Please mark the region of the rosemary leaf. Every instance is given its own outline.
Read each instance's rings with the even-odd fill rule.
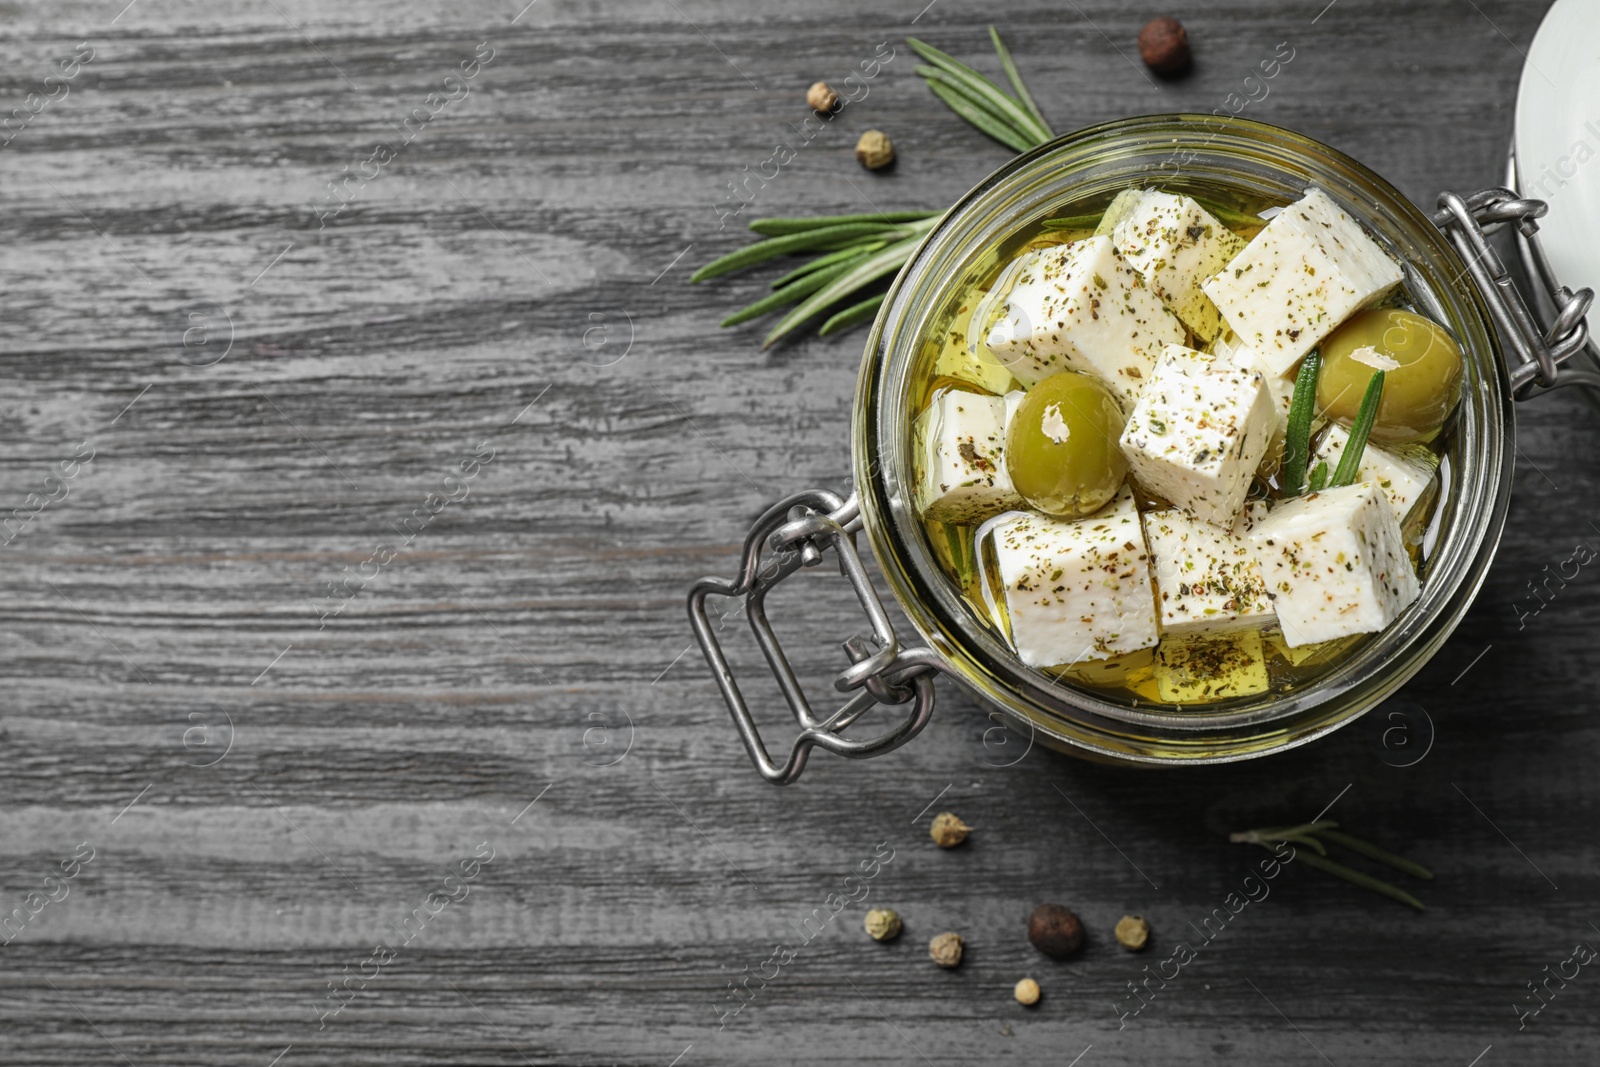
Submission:
[[[879,239],[851,245],[839,250],[825,254],[809,261],[772,282],[772,288],[778,289],[799,278],[831,265],[875,251],[889,243],[888,240]]]
[[[763,350],[797,329],[804,322],[839,300],[855,293],[868,284],[900,269],[915,251],[923,237],[919,234],[890,245],[854,265],[849,271],[833,280],[784,317],[764,339]]]
[[[854,261],[848,259],[811,273],[798,279],[725,318],[720,325],[725,328],[736,325],[765,314],[777,308],[796,303],[854,266]]]
[[[1034,146],[1027,137],[1008,124],[1002,123],[993,118],[991,113],[974,106],[966,97],[952,88],[946,81],[929,78],[926,82],[930,90],[958,116],[978,130],[1016,152],[1026,152]]]
[[[818,216],[809,218],[797,217],[772,217],[753,219],[748,228],[757,233],[769,236],[779,236],[809,231],[830,226],[861,223],[875,223],[894,224],[921,221],[940,213],[926,211],[879,212],[849,215]]]
[[[1329,470],[1326,460],[1320,460],[1309,476],[1308,485],[1310,492],[1318,492],[1327,487],[1329,479]]]
[[[1337,830],[1325,829],[1320,832],[1323,838],[1330,843],[1339,845],[1373,860],[1423,880],[1433,880],[1434,876],[1429,869],[1420,864],[1361,839]]]
[[[1092,230],[1098,225],[1104,216],[1104,212],[1095,214],[1065,217],[1044,220],[1041,224],[1041,228],[1047,231],[1087,229]]]
[[[1424,905],[1411,894],[1380,879],[1368,875],[1317,854],[1309,853],[1297,853],[1296,860],[1352,883],[1413,907],[1420,911],[1425,909]]]
[[[1376,417],[1384,385],[1385,371],[1379,370],[1372,375],[1338,464],[1329,482],[1329,488],[1354,484],[1357,477],[1362,456]]]
[[[772,238],[741,248],[702,267],[691,275],[690,282],[698,282],[746,268],[787,253],[826,250],[838,247],[841,242],[848,244],[862,237],[884,236],[891,237],[906,237],[915,232],[919,237],[927,229],[919,230],[878,222],[857,222],[827,226]]]
[[[1265,827],[1230,834],[1229,840],[1234,843],[1258,843],[1283,840],[1294,835],[1304,835],[1317,833],[1329,828],[1338,826],[1338,822],[1331,820],[1321,820],[1289,827]]]
[[[1313,348],[1304,359],[1297,375],[1287,422],[1282,478],[1282,495],[1286,498],[1299,496],[1304,491],[1312,420],[1314,412],[1317,380],[1321,363],[1320,348]]]
[[[1045,131],[1053,136],[1053,132],[1022,80],[1009,51],[995,27],[990,24],[989,31],[998,56],[1004,70],[1016,93],[1017,98],[1027,111]]]
[[[1052,131],[1028,113],[1019,102],[1007,94],[974,69],[942,51],[914,38],[908,38],[908,43],[924,60],[943,71],[953,79],[965,83],[967,87],[987,98],[993,108],[1006,116],[1013,127],[1028,137],[1030,148],[1054,138]]]
[[[969,85],[937,68],[918,64],[913,71],[929,83],[938,82],[962,97],[970,104],[985,115],[994,123],[1004,127],[1012,132],[1019,143],[1032,145],[1031,133],[1017,128],[1011,118],[994,106],[990,98],[972,89]]]
[[[949,54],[916,38],[907,38],[908,43],[916,53],[929,63],[962,77],[981,83],[989,84],[993,88],[986,77],[970,66],[956,59]]]
[[[1279,839],[1295,843],[1310,848],[1324,857],[1327,853],[1325,846],[1315,838],[1307,835],[1295,833],[1285,833]]]
[[[880,294],[837,313],[824,322],[819,331],[819,336],[826,336],[849,328],[861,322],[872,318],[883,301],[887,294]]]

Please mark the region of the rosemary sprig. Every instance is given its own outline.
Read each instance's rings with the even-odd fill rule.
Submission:
[[[1421,910],[1426,909],[1419,900],[1405,890],[1328,857],[1326,844],[1337,845],[1419,879],[1433,880],[1433,873],[1424,866],[1338,829],[1339,824],[1331,819],[1289,827],[1268,827],[1229,834],[1230,842],[1256,844],[1271,850],[1276,843],[1287,841],[1308,847],[1309,851],[1296,853],[1296,860],[1358,886]]]
[[[1292,834],[1311,834],[1333,827],[1337,827],[1338,823],[1332,820],[1323,820],[1290,827],[1267,827],[1230,834],[1230,841],[1237,843],[1254,843],[1271,842]]]
[[[830,306],[857,293],[867,285],[885,276],[894,274],[904,265],[923,238],[920,233],[870,255],[824,286],[783,318],[764,339],[762,347],[767,348],[794,331],[806,321]]]
[[[989,28],[991,39],[1004,70],[1016,93],[1016,97],[1028,112],[1047,133],[1051,132],[1049,125],[1023,82],[1009,50],[1005,45],[996,28],[991,24]]]
[[[822,253],[772,282],[773,292],[722,320],[723,327],[733,326],[795,303],[801,305],[788,313],[766,337],[763,348],[790,334],[804,322],[855,295],[871,283],[899,269],[936,222],[939,212],[905,211],[895,213],[824,216],[813,219],[771,218],[752,220],[750,229],[770,236],[704,265],[690,277],[695,283],[754,266],[789,253],[818,252]],[[826,336],[870,318],[882,300],[878,297],[851,304],[825,320],[821,332]]]
[[[1368,889],[1422,911],[1426,910],[1424,905],[1413,895],[1391,884],[1358,871],[1338,862],[1313,853],[1301,853],[1297,859],[1360,887]]]
[[[883,236],[904,237],[914,232],[909,226],[899,226],[874,220],[869,216],[858,216],[856,221],[833,224],[770,238],[745,247],[705,265],[691,275],[690,282],[698,282],[746,268],[787,253],[838,250],[864,238],[870,239]]]
[[[772,288],[777,289],[796,279],[840,262],[857,258],[864,253],[875,251],[891,242],[881,239],[850,246],[832,253],[828,253],[806,262],[788,273],[773,281]]]
[[[1333,828],[1337,824],[1333,824],[1319,832],[1328,842],[1342,846],[1367,857],[1420,879],[1430,881],[1434,879],[1433,872],[1422,865],[1358,838]]]
[[[847,329],[859,323],[873,318],[887,294],[879,294],[837,313],[826,320],[819,330],[819,336],[827,336]]]
[[[729,327],[760,316],[770,311],[798,302],[852,268],[856,263],[856,258],[851,258],[819,270],[813,271],[776,290],[769,295],[724,319],[720,324],[724,327]]]
[[[803,217],[771,217],[752,220],[748,227],[754,232],[769,236],[779,236],[810,231],[825,227],[866,222],[893,224],[921,221],[937,213],[924,211],[900,211],[868,214]]]
[[[1358,475],[1360,463],[1380,404],[1386,372],[1378,369],[1373,375],[1369,382],[1339,462],[1328,484],[1330,488],[1354,484]]]
[[[775,279],[767,296],[728,316],[721,325],[732,326],[794,304],[762,342],[765,349],[817,316],[827,314],[818,332],[826,337],[871,319],[883,302],[883,295],[866,296],[864,290],[901,269],[942,213],[912,210],[869,214],[753,219],[749,229],[766,238],[714,260],[690,275],[695,283],[756,266],[784,255],[813,253],[815,257]],[[1053,139],[1055,135],[1026,86],[998,31],[991,25],[990,37],[1014,96],[970,66],[924,42],[909,38],[910,47],[927,63],[916,68],[934,94],[970,125],[1019,153]]]
[[[1055,135],[1023,83],[1012,58],[997,30],[991,25],[990,34],[1003,68],[1017,95],[1013,96],[971,67],[946,53],[916,38],[908,38],[908,44],[928,65],[915,68],[936,95],[961,117],[989,136],[1017,151],[1025,151],[1053,139]]]
[[[1311,427],[1315,406],[1316,385],[1321,363],[1320,348],[1314,348],[1305,357],[1298,372],[1287,419],[1281,490],[1284,498],[1300,496],[1305,489]]]
[[[1031,149],[1036,143],[992,111],[982,106],[973,93],[954,83],[932,68],[915,67],[917,73],[932,72],[924,76],[930,90],[955,113],[981,132],[1019,153]]]
[[[1105,216],[1105,211],[1093,214],[1053,218],[1044,220],[1040,225],[1045,231],[1094,229],[1102,220]]]

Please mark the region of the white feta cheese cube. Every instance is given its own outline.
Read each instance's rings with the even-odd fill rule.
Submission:
[[[1270,514],[1271,507],[1267,500],[1258,498],[1247,501],[1231,529],[1232,536],[1236,539],[1242,539],[1254,526]]]
[[[1303,356],[1354,311],[1394,288],[1402,279],[1401,267],[1322,190],[1314,188],[1274,217],[1221,271],[1201,286],[1244,345],[1257,353],[1273,375],[1286,376]]]
[[[1113,236],[1118,250],[1160,298],[1200,339],[1209,343],[1222,329],[1219,311],[1201,288],[1201,284],[1224,268],[1245,246],[1247,241],[1233,233],[1192,198],[1148,189],[1117,223]]]
[[[1203,520],[1229,530],[1244,503],[1253,476],[1270,441],[1274,415],[1272,399],[1259,372],[1222,366],[1214,356],[1175,345],[1167,347],[1126,423],[1120,442],[1134,476],[1146,490]]]
[[[1272,373],[1264,359],[1257,352],[1244,346],[1237,335],[1227,329],[1213,344],[1211,350],[1228,365],[1243,369],[1255,370],[1261,373],[1272,397],[1279,416],[1280,425],[1286,422],[1292,402],[1295,380],[1293,376],[1285,377]]]
[[[916,419],[913,427],[916,504],[926,519],[967,526],[1024,504],[1014,489],[1004,464],[1004,443],[1007,402],[1005,398],[943,388],[934,394],[927,408]]]
[[[1376,483],[1383,491],[1397,520],[1403,527],[1407,516],[1432,483],[1432,471],[1418,462],[1381,448],[1369,440],[1362,452],[1356,480]],[[1318,462],[1326,462],[1330,473],[1336,469],[1350,438],[1349,431],[1341,424],[1335,423],[1329,426],[1311,457],[1309,468],[1314,470]]]
[[[1295,382],[1294,377],[1282,377],[1271,372],[1259,354],[1241,344],[1236,334],[1228,330],[1216,339],[1211,350],[1229,365],[1242,369],[1253,369],[1261,373],[1274,403],[1274,423],[1271,441],[1262,461],[1262,469],[1269,471],[1277,466],[1282,457],[1289,413],[1291,409]],[[1313,434],[1326,423],[1326,419],[1314,411],[1311,425]]]
[[[1130,188],[1121,191],[1115,196],[1103,214],[1093,233],[1097,236],[1113,234],[1117,226],[1142,198],[1146,190]]]
[[[1283,461],[1283,444],[1290,428],[1290,410],[1294,405],[1294,378],[1280,378],[1270,371],[1260,354],[1238,344],[1238,335],[1229,329],[1210,348],[1232,365],[1245,370],[1261,371],[1262,381],[1267,381],[1267,392],[1271,393],[1274,418],[1272,422],[1272,441],[1262,459],[1258,474],[1268,475]],[[1314,434],[1329,422],[1313,406],[1310,421],[1310,432]]]
[[[1230,533],[1195,519],[1177,508],[1146,511],[1142,516],[1146,543],[1150,552],[1156,589],[1159,625],[1163,634],[1215,633],[1270,626],[1276,617],[1259,564],[1248,543]]]
[[[1013,645],[1024,664],[1040,667],[1061,666],[1087,660],[1098,660],[1155,646],[1159,639],[1148,557],[1137,506],[1126,486],[1114,502],[1090,517],[1066,520],[1031,514],[1000,523],[993,532],[994,557],[1003,590]]]
[[[1421,589],[1388,499],[1376,482],[1362,482],[1283,501],[1246,536],[1261,566],[1286,644],[1291,648],[1384,629],[1419,595]]]
[[[1265,634],[1266,643],[1274,652],[1295,667],[1330,663],[1341,653],[1348,650],[1362,635],[1353,635],[1331,641],[1305,645],[1291,648],[1286,643],[1281,630],[1274,628]]]
[[[1007,297],[1002,314],[988,335],[986,343],[995,356],[1026,387],[1062,370],[1075,370],[1098,377],[1108,385],[1125,408],[1131,407],[1164,345],[1184,340],[1182,324],[1116,252],[1109,234],[1032,252]]]

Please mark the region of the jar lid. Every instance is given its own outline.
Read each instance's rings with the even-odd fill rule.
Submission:
[[[1517,240],[1526,268],[1546,285],[1533,287],[1540,298],[1554,284],[1600,289],[1600,51],[1593,43],[1600,38],[1600,7],[1588,0],[1557,0],[1547,13],[1528,50],[1519,85],[1512,145],[1510,182],[1520,195],[1546,201],[1550,208],[1533,238]],[[1539,310],[1547,326],[1553,316],[1553,305],[1541,298]],[[1590,357],[1600,357],[1600,345],[1592,335],[1587,348]]]

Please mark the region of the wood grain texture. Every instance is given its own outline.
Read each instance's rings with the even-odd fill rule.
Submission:
[[[94,454],[3,551],[0,912],[22,906],[81,841],[95,856],[0,952],[0,1064],[631,1064],[1080,1062],[1084,1064],[1591,1064],[1600,977],[1586,969],[1521,1033],[1512,1004],[1581,940],[1598,940],[1596,575],[1587,569],[1521,629],[1511,603],[1600,523],[1597,419],[1581,397],[1558,395],[1521,408],[1515,506],[1495,569],[1461,631],[1404,694],[1428,709],[1438,732],[1427,758],[1407,769],[1381,762],[1381,715],[1268,763],[1172,773],[1127,772],[1002,746],[984,712],[942,683],[936,721],[916,743],[869,766],[815,758],[802,785],[775,791],[751,771],[688,632],[681,599],[693,577],[731,570],[742,533],[766,503],[805,486],[842,486],[859,335],[756,351],[763,323],[721,332],[713,324],[766,285],[754,275],[691,288],[688,270],[745,240],[717,219],[726,184],[794,133],[806,84],[844,74],[886,40],[898,58],[759,195],[755,213],[943,207],[1006,158],[926,93],[901,42],[909,31],[964,56],[985,53],[984,24],[998,22],[1057,130],[1153,110],[1211,109],[1285,39],[1296,56],[1250,115],[1298,129],[1358,156],[1416,199],[1500,182],[1516,80],[1542,5],[1222,2],[1182,8],[1198,57],[1188,78],[1151,84],[1127,58],[1144,13],[1103,1],[911,4],[635,2],[320,5],[298,0],[44,4],[5,4],[3,97],[17,107],[82,40],[94,56],[1,151],[0,502],[20,508],[63,460]],[[1305,870],[1290,869],[1121,1031],[1113,1003],[1237,886],[1257,855],[1225,842],[1227,830],[1323,808],[1427,862],[1439,873],[1419,916]],[[723,1029],[729,981],[759,967],[880,843],[894,852],[869,889],[906,916],[906,936],[884,947],[863,938],[859,903],[835,918]],[[820,577],[785,597],[780,629],[806,679],[836,671],[849,595]],[[329,984],[352,972],[483,841],[495,858],[324,1027]],[[1026,945],[1024,918],[1043,899],[1070,903],[1091,928],[1086,957],[1055,965]],[[406,141],[405,121],[482,42],[494,51],[465,92]],[[917,815],[935,799],[979,828],[960,851],[934,850]],[[384,143],[395,156],[324,223],[327,187]],[[849,149],[869,125],[889,131],[901,157],[891,173],[864,174]],[[968,936],[967,964],[946,974],[923,958],[927,937],[947,928]],[[1150,917],[1156,949],[1133,958],[1108,933],[1124,911]],[[329,583],[368,573],[341,613],[319,621]],[[1037,1010],[1019,1010],[1008,991],[1026,973],[1046,988]],[[444,482],[463,461],[493,453],[469,482]]]

